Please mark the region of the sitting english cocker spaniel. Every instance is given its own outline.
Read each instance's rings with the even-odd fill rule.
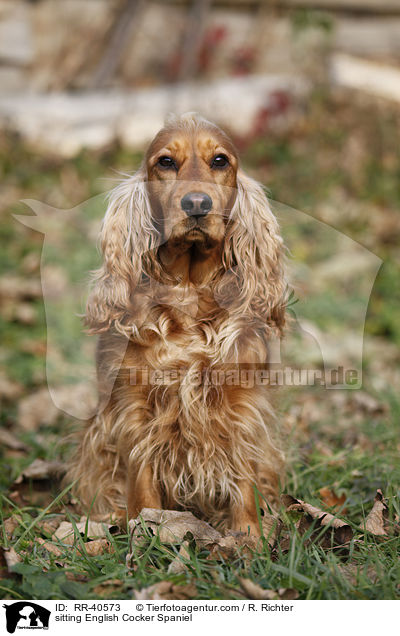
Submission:
[[[92,333],[99,334],[97,362],[99,391],[98,413],[85,428],[68,476],[77,482],[76,491],[82,503],[104,513],[125,505],[130,519],[136,517],[143,508],[187,509],[212,522],[223,520],[232,529],[259,534],[257,489],[268,502],[276,497],[282,466],[282,454],[274,440],[274,417],[265,383],[241,383],[239,371],[254,371],[267,365],[270,340],[280,337],[284,322],[286,288],[282,271],[282,239],[262,187],[239,170],[237,153],[229,137],[215,125],[192,113],[170,118],[151,143],[141,169],[112,190],[100,237],[104,261],[96,276],[87,307],[86,323]]]

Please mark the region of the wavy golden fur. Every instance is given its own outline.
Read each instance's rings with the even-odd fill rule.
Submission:
[[[67,478],[77,481],[76,492],[83,504],[103,513],[127,505],[129,518],[136,517],[143,507],[189,509],[212,522],[222,520],[235,529],[259,533],[254,484],[271,503],[275,499],[282,472],[282,454],[276,442],[274,417],[267,386],[248,386],[228,380],[234,371],[265,368],[271,339],[281,337],[284,321],[286,288],[282,268],[282,239],[262,187],[239,169],[236,149],[222,130],[194,113],[170,118],[151,143],[141,168],[112,191],[101,231],[103,266],[97,271],[87,306],[86,323],[92,333],[99,334],[97,363],[100,400],[98,412],[84,430]],[[223,374],[223,382],[214,382],[215,372]],[[158,381],[149,382],[152,372],[157,374]]]

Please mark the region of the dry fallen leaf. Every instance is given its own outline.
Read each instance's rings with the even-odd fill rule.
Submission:
[[[47,541],[46,541],[40,537],[38,537],[35,539],[37,543],[44,547],[48,552],[53,554],[58,557],[62,555],[63,553],[58,546],[55,545]]]
[[[88,556],[98,556],[102,554],[109,553],[113,553],[114,549],[108,540],[104,538],[99,538],[101,539],[96,539],[92,541],[85,542],[84,546],[86,547],[84,552],[79,546],[77,551],[85,555],[85,551]]]
[[[36,430],[42,425],[51,425],[55,423],[60,413],[53,401],[47,387],[45,387],[25,397],[19,402],[18,409],[18,416],[17,420],[19,425],[25,430],[31,431]]]
[[[51,462],[39,459],[35,459],[19,476],[15,481],[14,484],[19,484],[28,479],[34,479],[38,480],[51,479],[55,477],[60,477],[65,471],[65,466],[60,462],[55,461]]]
[[[43,387],[34,393],[25,397],[19,401],[17,422],[20,427],[30,431],[39,429],[43,425],[50,426],[56,422],[61,412],[56,406],[50,393],[47,387]],[[92,407],[92,391],[89,383],[82,382],[80,383],[57,387],[52,389],[52,394],[56,403],[57,403],[62,411],[63,407],[68,412],[68,406],[73,402],[87,404],[88,412]]]
[[[260,586],[249,579],[241,577],[239,577],[239,581],[246,598],[253,600],[293,600],[297,599],[299,595],[296,589],[290,588],[280,588],[279,590],[265,589]]]
[[[41,277],[46,299],[53,301],[63,297],[69,290],[69,281],[67,275],[61,267],[47,264],[41,269]]]
[[[8,540],[12,539],[13,534],[15,530],[19,525],[21,521],[21,518],[17,516],[13,516],[6,519],[3,524],[3,528],[6,534]]]
[[[189,534],[195,541],[198,545],[204,547],[219,540],[222,535],[206,522],[198,519],[190,512],[183,512],[171,510],[162,510],[145,508],[135,520],[130,520],[129,525],[131,532],[132,538],[138,538],[143,536],[142,520],[153,533],[158,535],[162,543],[181,543]]]
[[[123,585],[123,580],[119,579],[110,579],[93,588],[93,591],[96,596],[100,596],[100,597],[110,593],[110,588],[113,587],[119,587]]]
[[[220,559],[228,561],[235,559],[239,557],[252,558],[253,554],[262,547],[262,539],[253,535],[249,535],[245,533],[233,531],[222,537],[211,546],[210,553],[208,557],[209,560],[216,559]]]
[[[59,526],[52,536],[52,539],[57,539],[64,544],[73,545],[75,541],[74,528],[71,522],[63,521]]]
[[[26,302],[20,302],[15,305],[14,310],[14,314],[13,318],[18,322],[27,325],[31,325],[35,323],[37,319],[37,314],[35,306],[30,303]]]
[[[262,528],[265,539],[267,539],[269,545],[271,549],[274,547],[282,529],[282,523],[280,519],[271,515],[264,511],[264,515],[262,518]]]
[[[12,433],[8,430],[3,428],[4,429],[0,429],[0,444],[13,450],[29,451],[28,447],[25,443],[21,441]]]
[[[197,589],[194,584],[182,585],[176,585],[169,581],[162,581],[146,588],[142,588],[141,590],[134,591],[134,598],[137,600],[186,600],[195,598],[197,594]]]
[[[239,582],[242,589],[246,597],[247,598],[253,600],[271,600],[276,598],[277,594],[274,590],[261,588],[261,586],[246,578],[239,577]]]
[[[15,399],[19,398],[23,391],[23,386],[18,383],[13,381],[8,378],[2,373],[0,373],[0,399],[4,399],[10,401],[17,400]]]
[[[25,352],[36,356],[45,357],[47,350],[47,344],[46,340],[32,340],[24,339],[20,341],[19,348],[21,352]]]
[[[345,513],[345,508],[343,508],[344,504],[346,500],[346,495],[343,493],[339,498],[333,490],[327,487],[324,487],[319,490],[319,494],[323,503],[329,508],[340,509],[343,514]]]
[[[210,552],[208,559],[220,559],[228,561],[239,557],[252,558],[255,552],[259,551],[263,548],[264,542],[262,538],[254,535],[243,532],[236,532],[232,530],[213,544],[209,546]],[[280,524],[279,520],[275,518],[274,537],[276,536],[275,530]],[[275,540],[270,533],[269,539],[271,548]],[[269,535],[265,534],[265,538]]]
[[[339,570],[343,577],[353,585],[357,585],[359,578],[359,574],[361,574],[362,578],[367,577],[374,584],[378,581],[379,577],[376,569],[372,566],[368,566],[367,568],[364,566],[349,563],[347,564],[337,566]]]
[[[376,492],[373,506],[365,520],[361,525],[361,528],[377,536],[388,536],[389,532],[389,510],[384,498],[382,492],[379,488]]]
[[[184,572],[187,570],[187,564],[190,560],[190,554],[188,550],[189,546],[189,541],[184,541],[181,545],[178,554],[170,564],[168,567],[168,574],[176,574]]]
[[[28,504],[44,508],[48,506],[54,500],[53,485],[57,484],[65,471],[65,467],[61,462],[53,461],[45,461],[40,459],[36,459],[18,476],[13,485],[14,490],[10,493],[10,497],[20,508]],[[35,483],[32,488],[31,480]]]
[[[7,566],[9,572],[13,572],[12,571],[13,566],[22,561],[22,557],[14,550],[15,549],[11,547],[7,549],[3,549],[3,552],[4,556]]]
[[[4,548],[0,546],[0,580],[6,578],[10,576],[4,554]]]
[[[336,546],[349,543],[353,537],[353,533],[351,527],[344,521],[303,501],[286,494],[282,496],[282,501],[286,506],[287,512],[296,512],[303,513],[297,525],[299,532],[302,534],[314,524],[315,530],[315,535],[319,533],[321,527],[329,527],[331,532],[322,536],[322,543],[324,547],[330,547],[331,539]]]
[[[279,541],[279,551],[283,553],[285,553],[289,552],[292,542],[292,538],[290,534],[286,531],[281,534]]]
[[[19,508],[26,506],[26,502],[21,494],[18,489],[16,490],[10,491],[9,496],[10,500],[14,502]]]
[[[36,527],[40,532],[46,534],[44,535],[52,536],[57,529],[60,525],[61,521],[59,517],[56,517],[51,519],[47,519],[37,524]]]
[[[26,274],[32,274],[39,271],[40,267],[40,254],[34,252],[30,252],[21,260],[21,270]]]
[[[278,591],[278,596],[280,600],[296,600],[299,596],[299,592],[294,588],[279,588]]]
[[[81,521],[75,524],[78,531],[82,536],[91,539],[96,539],[106,537],[107,531],[113,534],[119,529],[115,526],[109,525],[108,524],[91,521],[87,521],[85,518],[81,518]],[[53,539],[57,539],[63,543],[69,545],[73,545],[75,542],[74,527],[70,522],[63,521],[54,533],[52,537]]]
[[[0,278],[0,298],[21,299],[36,299],[42,297],[42,287],[40,279],[29,279],[8,274]]]
[[[383,414],[387,409],[386,405],[382,403],[377,401],[373,396],[363,391],[359,390],[353,392],[352,397],[354,403],[363,411],[371,415],[376,415]]]
[[[145,522],[146,528],[154,534],[158,533],[161,543],[182,543],[181,551],[169,566],[169,572],[183,571],[185,567],[184,559],[188,557],[186,539],[194,540],[199,547],[210,549],[209,559],[219,559],[228,560],[240,557],[251,558],[254,552],[263,547],[263,540],[259,537],[240,532],[228,532],[224,537],[207,523],[198,519],[191,512],[167,511],[152,509],[143,509],[138,518],[129,522],[131,533],[131,547],[126,560],[128,568],[134,568],[134,555],[132,550],[133,544],[140,549],[145,533],[141,522]],[[281,525],[279,520],[266,513],[262,520],[264,535],[271,547],[275,544]]]

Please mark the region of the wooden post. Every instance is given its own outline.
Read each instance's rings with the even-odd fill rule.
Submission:
[[[188,21],[183,43],[182,54],[182,64],[178,78],[182,81],[190,80],[195,75],[197,68],[197,61],[208,13],[211,6],[211,0],[193,0],[188,19]]]
[[[110,40],[103,56],[99,63],[97,68],[90,83],[90,88],[95,89],[101,88],[106,85],[115,73],[123,53],[131,35],[132,30],[137,17],[141,12],[145,5],[145,0],[126,0],[125,5],[116,20],[111,30]]]

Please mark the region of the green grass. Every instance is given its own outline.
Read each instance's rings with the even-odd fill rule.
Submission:
[[[86,555],[82,537],[76,532],[76,547],[72,548],[52,538],[50,533],[40,525],[58,518],[79,521],[69,502],[68,494],[50,497],[47,505],[18,505],[12,502],[3,483],[2,518],[17,517],[20,522],[9,539],[3,536],[4,548],[14,546],[23,559],[13,569],[13,573],[0,580],[0,594],[5,598],[57,599],[132,598],[133,591],[167,580],[182,586],[195,584],[195,599],[243,599],[239,577],[246,577],[266,589],[294,588],[302,599],[392,599],[400,597],[400,536],[377,537],[360,531],[360,525],[371,509],[375,490],[381,488],[388,500],[389,519],[395,520],[400,512],[400,466],[398,460],[398,419],[400,404],[397,397],[389,393],[384,401],[392,406],[386,415],[364,418],[351,425],[353,439],[349,439],[349,426],[336,420],[336,414],[308,427],[307,441],[300,436],[292,444],[292,455],[298,458],[291,462],[285,491],[316,506],[325,509],[318,492],[322,486],[330,486],[338,494],[346,494],[345,510],[338,514],[353,527],[354,538],[346,550],[324,549],[311,539],[311,531],[301,536],[290,519],[281,511],[290,541],[289,549],[282,551],[279,546],[273,552],[262,546],[251,556],[238,553],[236,558],[210,560],[208,551],[191,543],[185,573],[167,574],[168,566],[177,556],[179,545],[161,544],[157,536],[144,537],[142,544],[134,549],[133,570],[127,569],[125,562],[129,547],[129,536],[122,530],[117,534],[106,535],[114,551],[94,557]],[[14,465],[13,476],[35,457],[54,457],[54,446],[47,448],[36,443],[29,456],[8,461]],[[61,549],[60,556],[55,556],[36,540],[40,537]],[[329,458],[313,444],[321,439],[330,448]],[[298,398],[289,393],[284,407],[289,410]],[[367,438],[377,453],[365,452],[362,447]],[[41,430],[42,439],[52,438],[55,429]]]
[[[55,557],[36,541],[38,536],[51,541],[51,537],[44,531],[38,531],[36,521],[52,520],[54,516],[50,508],[44,516],[41,508],[30,507],[14,509],[5,498],[3,515],[18,514],[21,520],[11,539],[5,546],[15,544],[24,560],[13,568],[13,575],[0,581],[1,594],[6,598],[56,599],[61,598],[132,598],[132,592],[164,580],[169,580],[178,585],[195,584],[198,599],[233,599],[242,597],[238,577],[248,578],[267,589],[296,588],[300,599],[387,599],[400,597],[398,585],[400,573],[400,537],[390,537],[383,540],[357,532],[358,525],[371,506],[371,494],[376,484],[383,486],[393,478],[399,479],[399,469],[393,466],[390,474],[378,475],[373,463],[349,451],[333,457],[332,466],[327,468],[326,459],[314,452],[306,464],[295,465],[297,487],[296,495],[316,504],[315,485],[337,482],[339,488],[349,496],[345,518],[354,524],[356,540],[351,543],[345,554],[325,550],[313,543],[308,544],[308,535],[300,536],[293,525],[288,527],[291,538],[289,550],[285,553],[279,550],[271,556],[268,548],[262,548],[250,558],[238,556],[228,561],[218,560],[210,561],[206,550],[192,546],[186,570],[183,574],[169,575],[166,570],[176,556],[178,546],[162,545],[157,537],[146,538],[133,560],[134,571],[127,570],[125,560],[129,544],[128,536],[124,533],[107,536],[113,548],[113,553],[90,557],[58,542],[61,554]],[[398,513],[398,492],[389,497],[391,512]],[[354,478],[354,470],[363,475],[362,480]],[[340,462],[340,478],[338,483],[338,466],[336,460]],[[290,482],[287,491],[293,492]]]

